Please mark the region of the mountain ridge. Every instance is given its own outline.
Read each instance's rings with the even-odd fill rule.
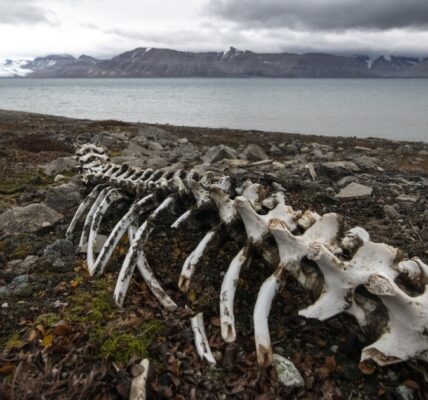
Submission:
[[[314,78],[428,78],[428,58],[423,59],[414,57],[398,56],[345,56],[323,53],[258,53],[246,50],[239,50],[233,47],[224,52],[193,52],[162,48],[138,47],[108,59],[98,59],[84,54],[77,58],[66,54],[37,57],[32,60],[7,60],[0,64],[0,77],[9,76],[33,78],[72,78],[165,77],[249,77]]]

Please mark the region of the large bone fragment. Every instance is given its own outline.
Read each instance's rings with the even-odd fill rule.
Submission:
[[[103,217],[111,205],[116,202],[126,197],[125,195],[116,189],[111,189],[107,194],[95,212],[91,222],[87,251],[87,261],[89,274],[93,276],[94,270],[94,246],[96,242],[97,237],[99,228]]]
[[[175,203],[175,196],[169,196],[159,205],[139,228],[136,233],[121,268],[114,292],[114,299],[119,306],[122,306],[136,265],[141,251],[143,253],[143,247],[153,229],[157,219],[161,215]]]
[[[332,253],[325,245],[315,242],[311,243],[310,250],[308,257],[316,262],[324,276],[324,286],[321,294],[318,300],[312,305],[303,310],[299,311],[299,315],[309,318],[316,318],[320,320],[324,320],[344,311],[354,316],[362,327],[366,324],[366,319],[363,311],[360,307],[356,305],[354,298],[354,291],[360,285],[366,284],[372,274],[380,273],[392,280],[398,275],[394,267],[400,253],[397,250],[383,243],[376,243],[369,241],[361,246],[349,262],[343,262]]]
[[[382,335],[377,341],[363,349],[362,353],[361,360],[372,359],[380,365],[388,365],[403,361],[410,359],[414,359],[428,361],[428,342],[427,338],[428,326],[428,287],[426,286],[423,294],[418,296],[412,297],[399,288],[392,278],[387,275],[383,275],[383,271],[379,271],[379,273],[371,275],[366,285],[368,290],[379,297],[387,309],[389,317],[389,322]],[[426,271],[427,265],[418,260],[421,269]]]
[[[128,211],[115,226],[106,241],[93,267],[93,273],[102,274],[114,250],[128,228],[140,214],[145,212],[154,206],[153,203],[153,195],[151,194],[144,197],[132,205]]]
[[[215,365],[216,361],[212,353],[206,336],[203,318],[203,313],[198,313],[197,315],[191,318],[191,325],[194,335],[195,345],[197,352],[201,359],[205,359],[209,364]]]

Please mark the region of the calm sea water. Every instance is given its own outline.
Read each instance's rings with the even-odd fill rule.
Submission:
[[[372,79],[218,79],[171,79],[156,79],[0,79],[0,108],[35,112],[81,118],[122,120],[197,126],[237,128],[299,133],[366,137],[370,136],[394,139],[428,141],[428,80]]]

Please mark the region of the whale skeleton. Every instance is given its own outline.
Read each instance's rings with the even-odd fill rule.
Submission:
[[[189,221],[200,218],[207,212],[214,212],[218,218],[184,262],[178,284],[179,289],[184,292],[188,291],[194,274],[202,273],[203,260],[223,236],[238,240],[244,232],[246,239],[243,246],[230,262],[221,284],[219,304],[222,337],[228,343],[236,340],[234,301],[241,269],[245,266],[251,267],[252,259],[257,253],[273,271],[262,285],[258,293],[253,316],[256,352],[259,365],[265,367],[270,366],[274,358],[269,331],[269,314],[276,295],[284,283],[284,276],[291,275],[304,287],[316,292],[316,288],[321,288],[321,294],[312,305],[299,311],[299,316],[324,320],[342,313],[352,315],[363,330],[369,325],[373,309],[382,303],[386,310],[387,323],[379,338],[362,350],[361,361],[370,359],[381,365],[388,365],[412,359],[428,361],[428,266],[419,258],[404,260],[400,251],[388,245],[371,241],[369,233],[360,226],[343,233],[344,219],[336,213],[320,215],[313,211],[296,211],[286,204],[286,195],[275,185],[269,187],[246,180],[239,185],[231,177],[218,175],[212,172],[201,173],[195,170],[158,170],[133,168],[127,165],[117,165],[110,162],[103,148],[87,143],[78,149],[76,155],[82,180],[93,189],[77,210],[66,233],[67,238],[72,239],[81,220],[85,217],[79,243],[79,250],[87,253],[88,270],[91,275],[102,275],[115,249],[125,233],[129,239],[129,249],[121,268],[114,293],[114,299],[118,306],[123,306],[135,268],[139,270],[143,279],[154,296],[167,311],[174,312],[178,306],[165,291],[150,266],[143,247],[150,234],[164,216],[185,205],[187,209],[171,225],[172,230],[183,229]],[[105,214],[119,202],[133,201],[131,205],[114,227],[97,256],[95,258],[95,242]],[[212,364],[216,362],[210,350],[204,327],[203,317],[200,312],[191,318],[198,355]],[[400,275],[424,289],[421,294],[413,295],[396,280]],[[311,260],[319,268],[310,270],[302,268],[302,260]],[[355,293],[358,287],[364,287],[369,295]],[[138,225],[139,218],[148,214],[143,223]],[[381,302],[373,302],[372,296]]]

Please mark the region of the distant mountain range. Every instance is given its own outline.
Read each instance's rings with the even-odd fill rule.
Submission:
[[[244,51],[231,47],[227,52],[187,52],[168,49],[148,48],[138,48],[121,54],[110,59],[98,59],[84,55],[78,58],[68,55],[53,55],[32,59],[0,61],[0,77],[60,78],[147,77],[275,77],[298,78],[391,78],[395,77],[410,78],[428,78],[428,59],[396,56],[341,56],[318,53],[297,54],[287,53],[259,53]]]

